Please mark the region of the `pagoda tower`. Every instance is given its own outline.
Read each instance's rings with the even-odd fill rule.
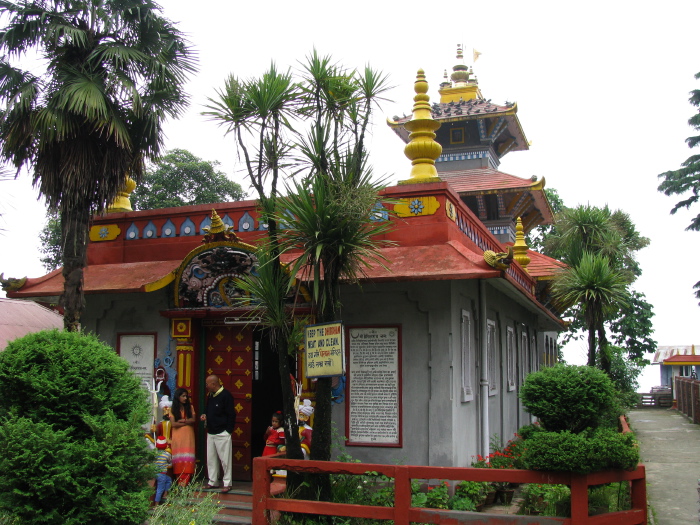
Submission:
[[[438,177],[449,184],[469,207],[501,242],[515,242],[516,220],[520,216],[525,235],[536,226],[552,223],[552,211],[544,191],[545,181],[536,177],[522,178],[499,171],[501,160],[507,153],[528,150],[529,144],[517,115],[517,104],[508,102],[498,105],[483,97],[472,67],[465,65],[462,47],[457,46],[457,61],[449,78],[446,70],[439,91],[440,101],[431,104],[431,117],[441,125],[435,132],[435,140],[442,146],[442,152],[435,162]],[[396,116],[387,123],[404,142],[408,143],[410,131],[404,126],[411,121],[411,116],[400,117]]]

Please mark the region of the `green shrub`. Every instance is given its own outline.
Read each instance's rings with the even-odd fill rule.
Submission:
[[[27,524],[81,524],[86,523],[119,524],[143,523],[147,515],[149,489],[147,482],[153,475],[153,453],[146,446],[141,425],[146,422],[149,411],[146,394],[130,371],[127,363],[94,337],[69,332],[48,331],[32,334],[11,342],[0,355],[0,502],[0,509]]]
[[[469,481],[462,481],[455,487],[455,498],[466,498],[472,500],[475,504],[479,503],[484,499],[486,492],[488,492],[490,485],[488,482]]]
[[[630,470],[635,469],[639,461],[638,447],[632,434],[622,434],[610,429],[599,429],[575,434],[569,431],[559,432],[539,432],[534,434],[528,439],[523,459],[528,469],[584,473],[613,469],[625,469]]]
[[[520,392],[520,397],[529,413],[537,417],[546,430],[555,432],[568,430],[577,434],[588,428],[597,428],[609,412],[609,408],[614,402],[616,391],[611,381],[604,372],[595,368],[586,366],[557,365],[529,374]]]

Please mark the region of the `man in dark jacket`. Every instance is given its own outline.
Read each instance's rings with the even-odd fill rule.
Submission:
[[[228,493],[232,488],[232,452],[231,435],[234,429],[236,413],[234,407],[234,399],[230,392],[225,389],[216,375],[212,375],[206,378],[206,388],[208,392],[206,403],[205,413],[201,415],[201,420],[205,422],[207,433],[207,454],[208,484],[203,488],[210,489],[218,487],[219,469],[219,461],[223,468],[223,487],[221,492]]]

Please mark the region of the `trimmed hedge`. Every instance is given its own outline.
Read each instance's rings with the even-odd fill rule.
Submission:
[[[146,482],[154,476],[153,453],[146,445],[142,425],[147,422],[149,411],[146,393],[129,369],[129,365],[95,337],[53,330],[31,334],[10,343],[0,356],[0,509],[28,524],[124,524],[143,523],[147,516],[149,487]]]
[[[637,467],[639,460],[639,449],[633,434],[622,434],[610,429],[600,429],[583,432],[578,434],[567,431],[561,432],[533,432],[526,441],[523,457],[523,461],[527,469],[585,473],[589,473],[602,470],[617,469],[633,470]]]
[[[519,394],[527,411],[538,418],[541,424],[546,430],[556,432],[569,431],[577,434],[588,428],[596,428],[611,416],[611,407],[616,407],[616,391],[612,382],[604,372],[593,367],[585,366],[557,365],[529,374]]]

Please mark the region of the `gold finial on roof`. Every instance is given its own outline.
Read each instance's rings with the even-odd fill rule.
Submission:
[[[525,241],[524,229],[523,227],[522,220],[519,216],[516,220],[516,231],[515,242],[513,246],[514,258],[523,268],[528,273],[527,267],[531,260],[527,255],[528,246]]]
[[[227,228],[227,227],[223,222],[218,214],[215,209],[212,209],[211,221],[211,225],[202,229],[207,233],[213,234],[220,233],[224,232]]]
[[[212,209],[211,220],[211,225],[203,228],[205,235],[202,241],[204,243],[209,243],[219,241],[229,241],[240,242],[240,240],[233,230],[233,227],[225,224],[217,213],[215,209]]]
[[[423,70],[419,68],[414,86],[415,93],[413,111],[413,118],[403,126],[410,132],[409,141],[404,150],[405,155],[412,161],[410,179],[401,183],[435,182],[440,180],[435,167],[435,162],[442,152],[442,146],[435,141],[435,132],[441,124],[433,119],[427,93],[428,89],[428,84]]]
[[[136,189],[136,182],[128,175],[126,175],[124,184],[117,196],[107,209],[107,213],[126,212],[133,211],[130,201],[130,194]]]
[[[461,99],[465,101],[473,99],[482,99],[483,97],[480,91],[475,77],[472,78],[473,72],[464,62],[464,57],[462,45],[458,43],[457,48],[457,57],[458,63],[453,66],[453,71],[450,77],[451,82],[443,82],[440,86],[439,92],[441,96],[440,103],[458,102]]]

